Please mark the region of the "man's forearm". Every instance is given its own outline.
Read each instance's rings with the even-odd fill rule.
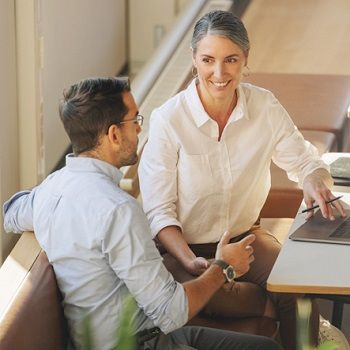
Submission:
[[[202,275],[194,280],[192,280],[183,284],[188,298],[189,307],[188,316],[189,319],[193,318],[207,303],[210,299],[221,287],[225,282],[225,278],[221,268],[216,265],[211,265]]]

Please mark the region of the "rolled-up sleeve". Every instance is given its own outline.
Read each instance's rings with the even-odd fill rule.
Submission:
[[[272,159],[275,164],[286,171],[289,179],[298,183],[300,187],[302,187],[305,177],[317,169],[322,168],[329,170],[329,168],[321,159],[318,154],[316,147],[304,139],[303,136],[294,124],[286,111],[278,101],[272,96],[270,119],[271,126],[273,129],[273,134],[275,138],[275,146]]]
[[[4,230],[8,233],[12,232],[15,233],[21,233],[25,231],[33,231],[33,201],[35,194],[35,188],[31,191],[23,191],[19,192],[12,196],[9,200],[4,203],[3,208],[4,226]]]
[[[171,131],[164,121],[164,117],[155,110],[152,114],[150,124],[149,138],[142,155],[138,171],[143,203],[143,207],[149,221],[153,238],[157,235],[162,228],[173,225],[183,228],[177,217],[176,209],[177,193],[177,172],[178,148],[174,139],[171,135]]]
[[[184,325],[188,319],[188,300],[184,289],[182,285],[174,280],[173,276],[168,272],[163,264],[162,259],[152,239],[147,220],[141,209],[138,205],[128,202],[118,208],[108,216],[110,218],[106,229],[108,233],[103,240],[103,247],[104,253],[108,257],[110,265],[117,275],[125,284],[130,292],[134,297],[138,305],[144,312],[149,319],[165,333],[168,333]]]

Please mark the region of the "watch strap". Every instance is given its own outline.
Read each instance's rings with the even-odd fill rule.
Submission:
[[[232,266],[225,262],[225,261],[218,259],[217,259],[213,261],[213,264],[220,266],[225,277],[227,282],[232,283],[230,282],[234,281],[235,276],[235,272]]]
[[[219,259],[215,259],[212,263],[213,264],[220,266],[223,270],[227,268],[230,265],[224,261]]]

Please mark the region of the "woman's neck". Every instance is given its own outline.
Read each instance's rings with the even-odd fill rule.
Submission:
[[[203,106],[208,115],[212,119],[217,123],[219,131],[218,141],[220,141],[223,131],[232,112],[236,106],[238,98],[236,90],[231,99],[212,99],[211,97],[205,98],[201,96],[200,89],[198,89],[199,96],[201,100]]]
[[[237,92],[225,99],[216,99],[201,92],[200,88],[197,84],[197,90],[204,109],[206,111],[210,118],[221,124],[222,123],[226,124],[226,123],[237,104]]]
[[[218,122],[225,122],[225,125],[235,107],[237,103],[237,101],[236,94],[234,94],[230,100],[215,100],[214,103],[203,103],[204,108],[210,117],[214,120]]]

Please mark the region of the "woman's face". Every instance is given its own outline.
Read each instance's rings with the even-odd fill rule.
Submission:
[[[240,81],[243,67],[247,64],[247,58],[242,49],[226,37],[215,35],[207,35],[198,43],[196,52],[193,56],[193,63],[197,70],[199,82],[199,87],[201,98],[208,99],[231,99]]]

